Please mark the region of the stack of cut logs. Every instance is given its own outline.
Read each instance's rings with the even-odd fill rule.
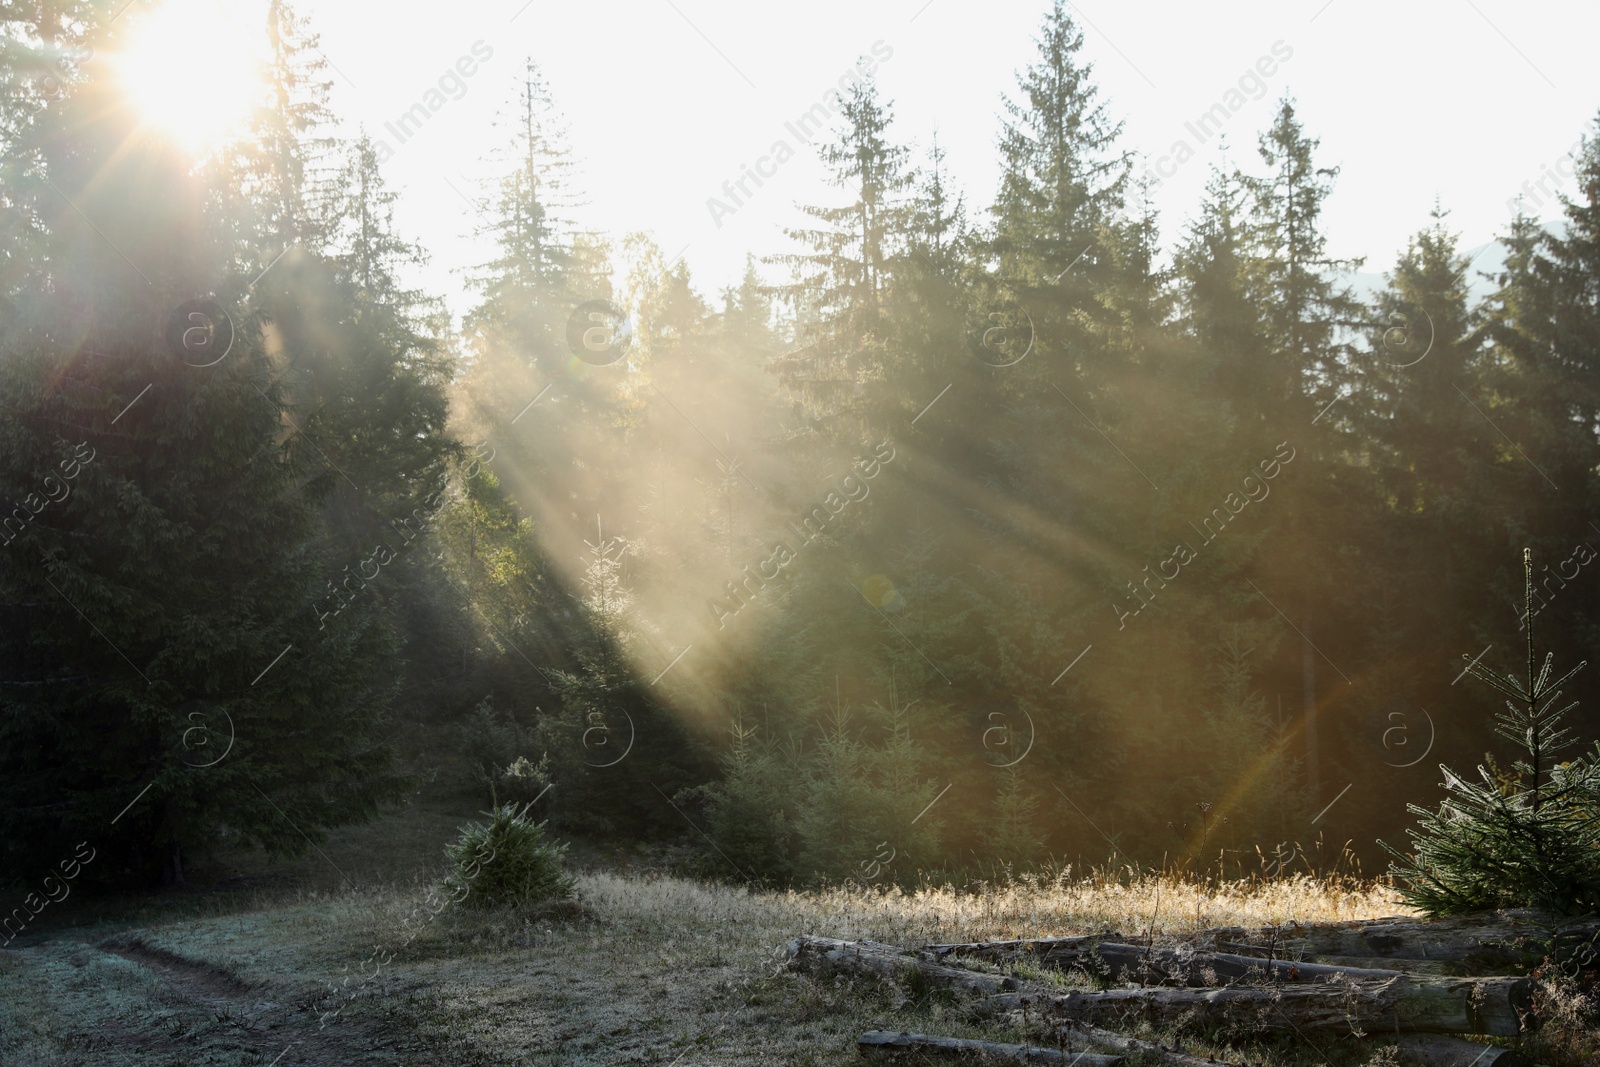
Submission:
[[[1049,1024],[1057,1039],[1045,1048],[877,1030],[857,1042],[862,1051],[940,1053],[1106,1067],[1140,1051],[1150,1060],[1185,1067],[1217,1062],[1116,1033],[1111,1027],[1145,1019],[1157,1025],[1190,1024],[1225,1030],[1295,1034],[1306,1040],[1331,1031],[1398,1043],[1407,1059],[1434,1067],[1511,1067],[1515,1051],[1449,1035],[1514,1037],[1531,1029],[1532,984],[1523,974],[1546,957],[1584,951],[1600,934],[1600,919],[1564,920],[1528,911],[1503,911],[1437,920],[1395,918],[1343,923],[1214,929],[1167,939],[1164,945],[1107,932],[1097,935],[901,948],[884,944],[803,936],[789,943],[790,967],[817,976],[842,973],[875,974],[899,980],[917,971],[917,984],[973,994],[992,1011]],[[1087,975],[1107,987],[1097,991],[1072,991],[1010,973],[1023,963]],[[1499,976],[1471,977],[1473,971],[1499,972]]]

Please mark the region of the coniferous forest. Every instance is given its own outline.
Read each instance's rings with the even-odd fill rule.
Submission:
[[[1130,59],[1072,2],[1041,0],[1010,82],[974,58],[936,71],[991,107],[990,186],[974,182],[969,122],[932,130],[919,119],[913,48],[991,27],[936,9],[917,41],[879,39],[694,209],[702,247],[605,221],[640,217],[585,169],[577,133],[622,146],[641,203],[720,151],[747,103],[683,119],[669,160],[645,119],[703,74],[631,13],[574,87],[560,9],[525,3],[373,124],[347,115],[350,46],[324,48],[318,29],[353,17],[307,0],[0,0],[0,1067],[850,1063],[879,1054],[1097,1064],[1578,1067],[1600,1061],[1600,681],[1600,312],[1600,96],[1581,140],[1514,194],[1493,237],[1459,225],[1445,186],[1389,263],[1347,255],[1365,221],[1341,208],[1341,167],[1310,115],[1345,123],[1274,77],[1296,50],[1278,39],[1163,154],[1136,140],[1097,63]],[[452,129],[496,93],[494,124],[471,166],[446,158]],[[363,48],[399,64],[398,10],[359,23]],[[674,28],[757,88],[685,9],[667,3]],[[634,38],[667,55],[680,86],[624,62]],[[755,68],[806,51],[799,23]],[[810,167],[812,194],[760,219]],[[1182,166],[1199,196],[1173,214]],[[424,26],[473,26],[469,4]],[[420,235],[455,210],[463,235]],[[630,93],[640,114],[594,119]]]
[[[1463,679],[1464,657],[1519,666],[1527,627],[1568,667],[1594,653],[1600,476],[1600,125],[1581,145],[1560,223],[1512,222],[1492,274],[1472,262],[1443,199],[1371,290],[1330,253],[1326,210],[1340,173],[1286,94],[1180,226],[1151,209],[1150,175],[1083,53],[1084,30],[1065,3],[1042,11],[1031,61],[994,94],[1003,119],[993,194],[957,188],[938,143],[898,124],[868,56],[830,97],[817,149],[839,193],[771,247],[751,248],[743,282],[712,293],[643,233],[614,238],[582,227],[560,96],[534,61],[517,57],[491,184],[464,194],[478,254],[461,314],[409,281],[429,254],[394,224],[387,135],[336,136],[314,24],[273,0],[266,29],[272,61],[243,135],[195,155],[153,136],[103,62],[138,19],[112,20],[95,0],[31,0],[0,11],[0,786],[0,882],[24,887],[87,841],[79,882],[118,891],[186,885],[197,866],[238,849],[297,856],[432,789],[531,805],[562,840],[654,849],[697,877],[765,886],[945,881],[1066,864],[1174,868],[1232,878],[1340,870],[1377,876],[1440,788],[1440,763],[1517,776],[1492,724],[1499,697]],[[1600,735],[1598,674],[1571,680],[1569,727],[1584,745]],[[755,189],[743,178],[712,199],[728,213]],[[1523,601],[1522,549],[1534,559],[1532,600]]]

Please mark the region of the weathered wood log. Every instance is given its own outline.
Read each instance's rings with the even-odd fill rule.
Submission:
[[[894,946],[804,936],[789,943],[790,967],[814,973],[842,970],[899,977],[912,967],[933,984],[992,996],[991,1005],[1002,1010],[1021,1008],[1025,999],[1037,1011],[1047,1007],[1061,1018],[1097,1024],[1118,1020],[1124,1013],[1137,1013],[1160,1022],[1174,1023],[1192,1014],[1218,1024],[1240,1023],[1276,1031],[1335,1029],[1386,1033],[1415,1031],[1513,1036],[1521,1032],[1531,1006],[1531,986],[1527,978],[1455,978],[1400,974],[1386,979],[1258,987],[1242,986],[1211,990],[1162,988],[1059,994],[1035,982],[936,963]]]
[[[1218,989],[1154,988],[1056,994],[1003,993],[992,1000],[1005,1008],[1020,1007],[1025,994],[1034,1009],[1064,1019],[1111,1025],[1131,1014],[1168,1024],[1194,1019],[1216,1025],[1244,1026],[1278,1032],[1333,1030],[1384,1033],[1400,1032],[1459,1033],[1513,1036],[1521,1032],[1532,999],[1528,980],[1515,978],[1454,979],[1404,975],[1382,981],[1282,985],[1269,987],[1236,986]]]
[[[1451,961],[1386,957],[1352,957],[1319,954],[1309,957],[1304,961],[1353,970],[1369,969],[1399,971],[1406,973],[1444,976],[1455,973],[1458,969]],[[1270,951],[1268,946],[1252,945],[1220,940],[1215,943],[1218,950],[1257,959],[1282,958],[1299,961],[1294,955]]]
[[[1547,950],[1553,932],[1567,945],[1594,939],[1600,932],[1600,917],[1569,918],[1523,909],[1430,919],[1399,917],[1341,923],[1298,924],[1257,928],[1218,928],[1184,936],[1181,940],[1208,947],[1221,947],[1225,943],[1236,952],[1248,947],[1290,957],[1328,956],[1470,962],[1482,966],[1536,963]]]
[[[1505,910],[1434,919],[1400,916],[1332,923],[1291,923],[1260,927],[1218,927],[1170,937],[1162,940],[1243,954],[1268,953],[1280,958],[1337,957],[1341,961],[1409,960],[1536,963],[1547,947],[1552,930],[1567,944],[1600,938],[1600,916],[1563,917],[1528,909]],[[1148,939],[1105,932],[1100,934],[957,944],[931,944],[922,948],[939,956],[960,955],[997,960],[1021,954],[1044,955],[1058,948],[1072,948],[1100,940],[1143,945]]]
[[[840,971],[852,973],[871,973],[897,979],[914,970],[936,985],[985,995],[1021,988],[1020,980],[1005,975],[991,974],[935,963],[918,957],[915,953],[895,946],[867,941],[847,941],[822,937],[802,936],[791,940],[787,950],[789,968],[816,975],[824,975]]]
[[[1481,1044],[1447,1036],[1435,1035],[1409,1034],[1399,1037],[1397,1044],[1406,1057],[1422,1067],[1512,1067],[1521,1060],[1514,1050]]]
[[[1455,973],[1449,961],[1423,960],[1392,958],[1345,957],[1328,955],[1317,955],[1310,958],[1310,962],[1351,970],[1372,969],[1398,971],[1411,974],[1443,976]]]
[[[1083,1037],[1099,1045],[1130,1055],[1143,1052],[1147,1060],[1154,1060],[1172,1067],[1219,1067],[1219,1061],[1194,1056],[1151,1042],[1133,1038],[1111,1031],[1083,1024],[1064,1029],[1063,1033],[1070,1037]]]
[[[978,1056],[1022,1062],[1071,1064],[1075,1067],[1116,1067],[1124,1062],[1124,1056],[1081,1052],[1067,1052],[1042,1047],[943,1037],[903,1032],[867,1031],[858,1039],[857,1046],[861,1053],[898,1053],[913,1052],[968,1057]]]
[[[1057,949],[1070,949],[1103,941],[1137,943],[1144,939],[1126,937],[1115,932],[1107,931],[1100,934],[1003,941],[925,945],[918,951],[932,954],[937,958],[953,955],[992,960],[1008,959],[1027,954],[1042,955]]]
[[[1074,968],[1115,981],[1149,982],[1195,986],[1210,986],[1241,981],[1318,982],[1345,978],[1353,980],[1386,979],[1401,976],[1400,970],[1361,968],[1210,952],[1181,952],[1168,949],[1150,949],[1110,941],[1067,949],[1058,946],[1039,958],[1042,964],[1064,970]]]

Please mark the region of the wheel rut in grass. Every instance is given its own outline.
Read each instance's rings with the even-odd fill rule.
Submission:
[[[207,1047],[250,1053],[274,1067],[344,1067],[351,1064],[394,1065],[430,1062],[420,1039],[398,1024],[342,1015],[324,1021],[315,995],[278,990],[245,981],[222,966],[190,958],[148,943],[136,934],[120,934],[95,946],[101,951],[135,963],[157,977],[189,1013],[221,1025],[193,1028],[174,1024],[175,1034],[158,1040],[141,1034],[141,1050],[181,1056]]]

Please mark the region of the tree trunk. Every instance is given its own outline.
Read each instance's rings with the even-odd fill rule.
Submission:
[[[1057,950],[1069,951],[1087,947],[1102,941],[1129,941],[1117,932],[1107,931],[1102,934],[987,942],[924,945],[920,952],[933,954],[936,959],[942,959],[950,954],[988,960],[1013,959],[1025,954],[1041,956]]]
[[[1321,799],[1318,742],[1315,667],[1315,652],[1311,639],[1312,617],[1309,608],[1304,615],[1304,636],[1302,648],[1302,664],[1307,785],[1313,808],[1321,808]]]
[[[1350,957],[1328,954],[1318,954],[1307,958],[1311,963],[1329,966],[1353,975],[1362,970],[1378,970],[1423,975],[1444,976],[1455,973],[1449,961],[1441,960],[1389,958],[1373,957]],[[1261,958],[1259,950],[1251,946],[1234,946],[1224,942],[1217,947],[1233,952],[1239,952],[1254,958]]]
[[[177,889],[181,890],[190,888],[184,877],[181,844],[175,840],[169,845],[162,860],[160,876],[161,887],[165,889]]]
[[[1468,965],[1482,970],[1535,965],[1550,951],[1552,934],[1558,934],[1561,946],[1576,945],[1600,935],[1600,917],[1563,917],[1528,909],[1507,910],[1431,919],[1398,916],[1334,923],[1294,924],[1256,928],[1220,927],[1173,936],[1168,940],[1203,950],[1218,950],[1245,956],[1293,960],[1314,959],[1341,967],[1391,968],[1412,973],[1443,973],[1447,967],[1459,971]],[[958,944],[929,944],[921,950],[936,959],[965,955],[994,962],[1086,950],[1095,944],[1113,942],[1142,947],[1148,940],[1108,931],[1100,934]]]

